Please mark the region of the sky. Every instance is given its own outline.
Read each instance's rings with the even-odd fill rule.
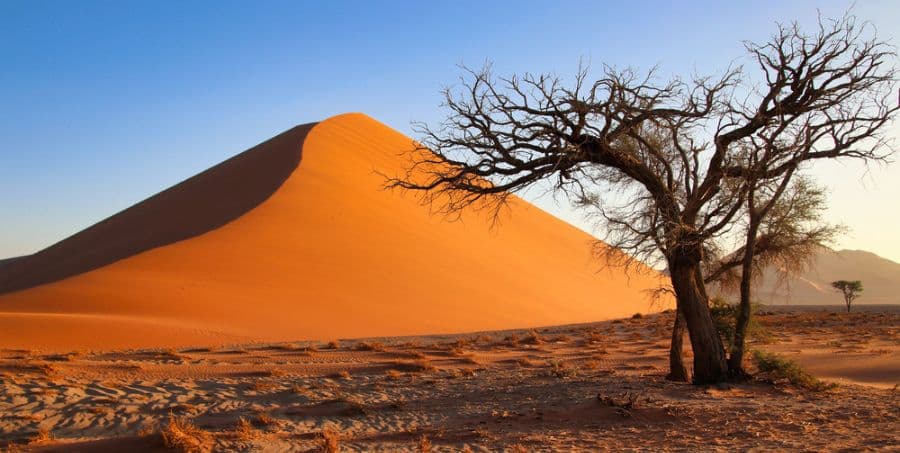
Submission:
[[[826,17],[840,16],[847,8],[876,27],[879,37],[897,46],[900,41],[900,2],[890,1],[604,2],[598,1],[310,2],[257,2],[21,1],[0,1],[0,201],[0,258],[33,253],[295,125],[320,120],[341,113],[359,110],[413,137],[411,121],[439,122],[442,116],[440,89],[457,83],[461,64],[478,67],[490,60],[496,73],[549,72],[570,77],[582,60],[595,67],[604,64],[642,69],[658,66],[663,74],[720,74],[728,65],[747,63],[742,41],[766,41],[778,22],[796,21],[808,27],[814,24],[819,10]],[[812,174],[830,190],[826,220],[850,227],[836,248],[865,249],[900,263],[900,164],[876,166],[828,162],[813,167]],[[563,200],[531,196],[537,205],[589,232],[593,228]],[[900,125],[893,124],[890,133],[900,141]]]

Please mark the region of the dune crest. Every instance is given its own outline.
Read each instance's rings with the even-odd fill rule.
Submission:
[[[659,285],[659,275],[625,274],[615,269],[603,270],[590,254],[592,237],[519,199],[513,199],[508,219],[498,228],[490,229],[489,220],[473,214],[456,223],[433,216],[412,195],[382,190],[383,174],[396,174],[405,164],[398,154],[412,145],[411,139],[362,114],[344,114],[311,126],[300,126],[51,247],[0,269],[1,288],[35,287],[0,295],[0,347],[59,349],[141,347],[209,342],[210,331],[224,338],[246,338],[268,341],[446,333],[595,321],[652,310],[645,291]],[[96,327],[123,317],[167,325],[165,339],[121,329],[92,328],[88,336],[69,318],[58,315],[92,316]],[[146,221],[182,225],[177,213],[196,217],[187,225],[151,234],[145,228]],[[206,216],[205,206],[229,195],[243,200]],[[57,315],[29,317],[30,328],[10,330],[24,313]],[[57,260],[62,264],[41,274],[33,270]],[[253,179],[254,197],[244,193],[246,178]],[[78,275],[59,271],[65,265],[83,270]],[[105,251],[105,259],[91,261],[97,250]],[[178,208],[165,203],[180,195]]]

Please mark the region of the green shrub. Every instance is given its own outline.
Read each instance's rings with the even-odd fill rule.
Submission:
[[[786,379],[792,384],[807,389],[817,391],[827,390],[836,387],[836,384],[829,384],[822,381],[808,373],[796,362],[782,357],[776,354],[753,350],[753,361],[757,368],[762,372],[771,374],[776,379]]]
[[[724,299],[716,297],[710,300],[710,311],[717,330],[724,343],[727,345],[727,349],[731,349],[734,340],[735,328],[738,306],[728,303]]]
[[[739,305],[729,303],[720,297],[715,297],[710,300],[710,312],[712,316],[718,332],[723,342],[729,350],[732,348],[734,341],[736,321],[739,308]],[[756,314],[759,310],[759,304],[751,304],[752,315],[746,333],[746,339],[768,344],[772,342],[773,338],[766,328],[756,320]]]

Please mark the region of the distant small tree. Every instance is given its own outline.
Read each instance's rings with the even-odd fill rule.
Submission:
[[[860,296],[863,291],[863,286],[860,280],[852,281],[840,280],[830,283],[834,288],[842,292],[848,313],[851,311],[851,306],[854,300],[855,300]]]

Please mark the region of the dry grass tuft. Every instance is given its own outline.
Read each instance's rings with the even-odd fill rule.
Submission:
[[[83,354],[79,352],[71,352],[64,354],[55,354],[44,356],[43,359],[48,361],[65,362],[69,362],[74,361]]]
[[[159,432],[159,426],[157,422],[153,421],[143,425],[138,431],[137,434],[140,437],[147,437],[155,435]]]
[[[479,426],[474,429],[473,432],[476,436],[482,439],[491,440],[495,439],[498,437],[488,429],[484,427]]]
[[[465,337],[459,337],[454,342],[450,343],[450,349],[462,349],[470,347],[473,343],[473,339]]]
[[[545,341],[543,337],[535,330],[530,330],[526,336],[520,342],[524,344],[537,345],[543,344]]]
[[[273,417],[265,413],[261,413],[256,416],[254,420],[254,424],[265,427],[274,426],[279,426],[279,421]]]
[[[189,348],[181,350],[180,352],[185,354],[190,353],[209,353],[213,351],[213,349],[208,347],[198,347],[194,348]]]
[[[59,368],[51,363],[41,362],[34,362],[25,364],[20,367],[23,371],[41,374],[47,377],[52,377],[59,373]]]
[[[354,350],[361,351],[383,352],[387,349],[384,344],[380,342],[361,342],[354,345]]]
[[[479,370],[472,368],[455,368],[447,371],[450,373],[449,376],[454,378],[471,377],[475,375]]]
[[[415,361],[397,361],[390,364],[392,368],[398,371],[415,373],[424,372],[432,372],[436,370],[436,367],[426,360],[417,360]]]
[[[574,367],[568,363],[556,360],[551,360],[547,362],[550,369],[550,374],[559,378],[564,378],[573,377],[577,376],[578,370]]]
[[[584,361],[583,365],[585,369],[589,370],[594,371],[598,369],[602,366],[602,362],[596,359],[591,358]]]
[[[277,387],[275,383],[258,380],[250,384],[249,387],[250,390],[260,393],[268,393],[272,391]]]
[[[529,451],[526,447],[520,444],[515,444],[511,446],[510,446],[508,451],[510,452],[508,453],[528,453]]]
[[[329,426],[324,428],[322,432],[319,435],[318,443],[320,451],[324,453],[336,453],[340,452],[340,432]]]
[[[314,394],[310,388],[302,386],[298,384],[293,384],[291,387],[291,391],[292,393],[309,397],[312,397]]]
[[[141,363],[137,362],[132,363],[128,363],[117,365],[115,367],[124,371],[129,372],[136,372],[141,371],[145,368]]]
[[[603,334],[597,331],[589,331],[585,333],[585,339],[587,343],[591,344],[600,343],[606,340]]]
[[[416,451],[420,453],[428,453],[432,451],[432,443],[424,433],[419,439]]]
[[[417,351],[406,351],[402,352],[396,352],[392,353],[399,358],[412,359],[425,359],[429,356],[421,352]]]
[[[161,361],[169,361],[176,362],[180,363],[188,359],[187,357],[178,352],[176,349],[170,349],[172,348],[162,351],[154,355],[153,359]]]
[[[163,442],[166,448],[173,449],[188,453],[211,451],[212,443],[212,435],[194,425],[191,421],[184,417],[178,417],[170,413],[168,424],[162,430],[161,434]]]
[[[233,430],[234,436],[239,440],[244,441],[248,441],[253,440],[257,438],[261,435],[259,431],[248,421],[244,418],[240,417],[237,422]]]
[[[109,413],[113,411],[112,407],[106,406],[94,406],[96,407],[92,407],[88,408],[88,412],[98,415],[104,415]]]
[[[171,413],[191,413],[199,409],[195,405],[188,403],[181,403],[169,407],[168,411]]]
[[[28,444],[31,445],[41,444],[50,442],[54,439],[52,434],[50,430],[46,428],[42,427],[37,430],[34,436],[29,439]]]
[[[597,397],[598,401],[605,405],[625,409],[634,409],[637,405],[637,404],[643,396],[643,391],[637,392],[626,392],[620,397],[616,397],[604,394],[598,394]]]
[[[269,346],[265,349],[276,351],[286,351],[290,352],[295,351],[303,351],[307,349],[293,343],[282,343],[280,344],[274,344]]]
[[[515,362],[518,366],[523,367],[529,368],[538,366],[542,363],[529,359],[528,357],[520,357],[516,359],[515,358]]]
[[[352,376],[350,372],[346,370],[344,370],[339,372],[328,375],[329,378],[335,379],[352,380]]]

